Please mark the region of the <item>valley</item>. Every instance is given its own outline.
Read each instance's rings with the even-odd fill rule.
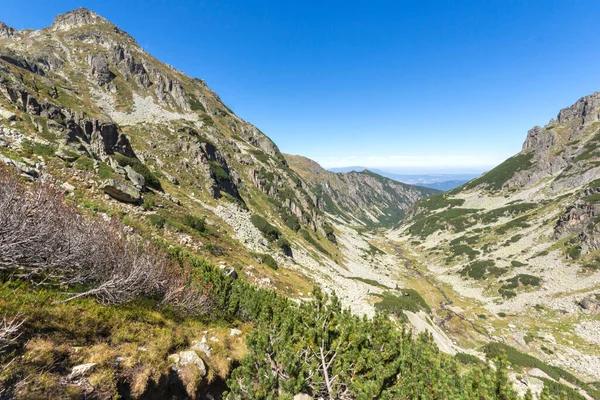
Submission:
[[[0,228],[0,309],[5,316],[0,341],[2,363],[0,395],[12,398],[153,398],[294,398],[483,398],[598,398],[600,391],[600,152],[600,92],[589,95],[560,111],[555,121],[529,131],[521,152],[478,178],[430,183],[453,183],[440,189],[406,184],[372,171],[330,172],[306,157],[285,154],[257,127],[237,116],[202,79],[192,78],[151,56],[128,34],[95,12],[82,8],[58,16],[48,28],[20,31],[0,23],[0,211],[0,221],[11,229]],[[16,238],[23,229],[41,234],[37,244],[50,243],[64,258],[53,262],[52,250],[39,260]],[[38,221],[36,201],[53,206]],[[71,244],[84,257],[85,263],[71,256]],[[150,267],[130,271],[142,258]],[[64,227],[53,234],[48,221]],[[100,263],[124,256],[127,262]],[[23,331],[12,336],[11,323]]]

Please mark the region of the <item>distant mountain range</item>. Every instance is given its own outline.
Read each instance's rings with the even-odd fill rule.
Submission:
[[[453,189],[479,176],[479,174],[468,173],[460,174],[400,174],[378,169],[370,168],[359,166],[350,166],[328,169],[333,172],[346,172],[355,171],[360,172],[367,170],[374,172],[378,174],[397,181],[408,184],[421,186],[446,191]]]

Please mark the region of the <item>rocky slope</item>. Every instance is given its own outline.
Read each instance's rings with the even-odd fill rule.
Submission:
[[[597,324],[600,318],[597,311],[600,295],[600,262],[598,220],[600,207],[600,92],[579,99],[573,106],[564,109],[544,127],[535,127],[529,131],[521,152],[480,177],[452,191],[417,202],[409,217],[390,237],[405,244],[422,262],[423,266],[460,297],[468,298],[472,305],[462,312],[486,330],[484,335],[508,343],[557,365],[570,367],[595,380],[600,379],[600,337],[581,328]],[[489,315],[486,320],[479,318],[480,313]]]
[[[318,194],[318,206],[329,213],[337,216],[348,222],[369,227],[392,227],[403,219],[407,210],[419,199],[439,192],[438,190],[404,184],[366,170],[361,172],[334,173],[323,169],[318,163],[301,156],[285,154],[285,157],[291,169],[295,171],[308,184],[311,191]]]
[[[159,61],[143,50],[131,36],[100,16],[86,9],[79,9],[57,17],[50,26],[41,30],[15,30],[3,24],[0,28],[0,161],[18,167],[29,180],[53,176],[79,206],[92,212],[117,216],[133,230],[164,239],[237,271],[260,285],[272,286],[292,296],[304,297],[314,282],[341,291],[347,305],[364,312],[374,312],[367,295],[372,286],[348,277],[350,267],[353,277],[371,276],[371,262],[365,252],[370,249],[369,236],[358,236],[349,226],[368,228],[399,222],[408,206],[433,191],[394,183],[374,174],[349,174],[326,183],[302,169],[293,170],[275,144],[256,127],[236,116],[202,80],[190,77]]]

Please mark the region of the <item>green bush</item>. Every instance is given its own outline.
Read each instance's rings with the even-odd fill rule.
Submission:
[[[301,227],[299,218],[295,215],[289,212],[284,212],[282,216],[283,221],[286,226],[295,232],[299,231]]]
[[[165,217],[158,214],[152,214],[148,216],[148,219],[150,223],[150,224],[158,228],[163,228],[166,222],[166,218]]]
[[[114,171],[111,166],[103,162],[99,162],[98,169],[98,174],[101,180],[111,179],[115,177],[114,172]]]
[[[214,126],[214,122],[212,118],[212,117],[207,114],[203,114],[199,116],[199,120],[203,122],[205,125],[210,126]]]
[[[476,357],[470,354],[466,353],[459,352],[455,354],[455,358],[462,364],[467,365],[481,365],[485,362]]]
[[[85,171],[93,171],[94,169],[94,160],[88,157],[79,157],[74,163],[75,168]]]
[[[491,275],[495,276],[499,276],[509,271],[505,268],[495,267],[495,262],[492,260],[479,260],[473,262],[465,267],[460,271],[461,276],[466,277],[470,277],[477,280],[481,280]]]
[[[251,221],[256,228],[270,241],[277,241],[282,233],[279,230],[279,229],[269,223],[266,219],[261,216],[255,214],[251,216]]]
[[[33,154],[45,157],[49,157],[54,155],[56,151],[56,147],[52,145],[49,145],[37,142],[27,141],[22,141],[22,148],[26,155],[31,155]]]
[[[328,223],[324,223],[323,226],[326,238],[331,242],[335,244],[337,244],[337,240],[335,234],[333,226],[332,226]]]
[[[203,217],[198,217],[191,215],[185,215],[183,218],[183,223],[187,226],[199,232],[205,232],[206,230],[205,218]]]
[[[427,303],[418,292],[412,289],[402,289],[400,294],[396,294],[388,292],[383,292],[383,299],[375,304],[376,309],[394,314],[400,318],[403,318],[403,311],[417,312],[423,310],[430,314],[431,310]]]
[[[209,167],[211,172],[211,174],[215,181],[218,183],[226,182],[230,180],[230,178],[228,174],[218,162],[214,161],[210,161],[209,163]]]
[[[505,355],[508,361],[515,366],[527,368],[537,368],[543,371],[556,381],[563,379],[573,384],[584,388],[591,396],[596,397],[599,393],[595,391],[593,387],[583,382],[570,373],[558,367],[552,366],[532,356],[523,353],[512,347],[500,342],[494,342],[486,344],[483,349],[485,354],[490,358],[493,358]]]
[[[275,259],[269,254],[258,253],[252,252],[252,255],[259,263],[264,264],[273,269],[276,270],[279,268],[277,263]]]
[[[315,240],[307,230],[303,229],[299,231],[299,232],[304,239],[319,251],[325,254],[330,255],[330,253],[319,243]]]

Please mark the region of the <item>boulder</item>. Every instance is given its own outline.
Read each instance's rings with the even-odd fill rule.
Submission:
[[[207,372],[206,367],[203,361],[194,350],[189,350],[187,351],[183,351],[179,353],[179,361],[178,363],[180,367],[195,367],[200,376],[204,377]]]
[[[145,186],[145,178],[140,174],[134,170],[131,166],[128,165],[124,168],[125,170],[128,178],[134,185],[140,189],[143,189]]]
[[[131,203],[138,204],[141,200],[141,193],[139,189],[132,185],[128,183],[114,179],[109,179],[103,183],[100,188],[107,194],[113,198],[119,201],[127,203]]]
[[[234,328],[232,328],[230,332],[230,337],[231,335],[233,337],[238,336],[242,334],[242,331],[238,329]]]
[[[14,121],[16,118],[16,114],[7,110],[0,108],[0,117],[10,121]]]
[[[293,398],[293,400],[312,400],[313,398],[313,397],[307,394],[303,393],[298,393],[300,394],[296,394]]]
[[[84,364],[81,364],[74,367],[72,369],[71,373],[69,377],[72,380],[80,378],[85,376],[94,369],[97,364],[95,363],[88,363]]]
[[[579,302],[579,306],[586,312],[590,313],[591,314],[599,314],[600,312],[600,298],[595,295],[591,295],[584,298]]]
[[[200,342],[193,343],[192,350],[200,351],[206,355],[206,357],[210,358],[212,354],[212,350],[211,346],[207,343],[206,336],[204,336]]]

